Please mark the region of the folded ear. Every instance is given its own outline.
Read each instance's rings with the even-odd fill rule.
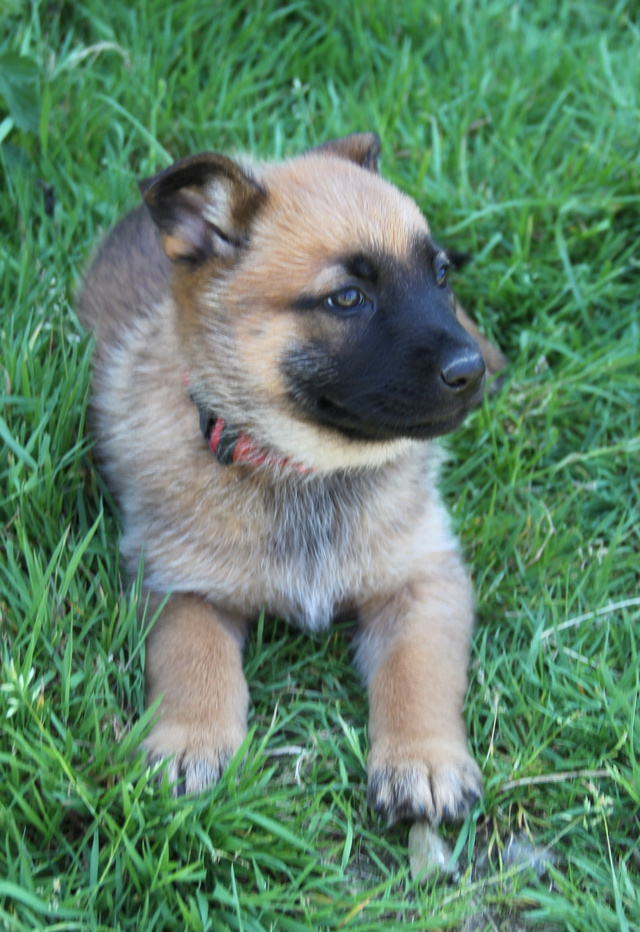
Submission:
[[[330,140],[310,150],[310,154],[315,153],[325,153],[351,161],[372,172],[379,172],[379,159],[381,151],[381,143],[376,133],[368,132],[366,133],[354,133],[341,138]]]
[[[198,264],[212,257],[232,257],[247,241],[252,219],[266,198],[265,190],[235,162],[216,153],[204,153],[177,162],[159,174],[139,183],[140,191],[160,232],[164,250],[171,260]]]

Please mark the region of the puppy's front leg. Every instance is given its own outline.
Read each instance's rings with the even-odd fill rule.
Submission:
[[[144,745],[151,760],[172,756],[168,771],[169,780],[177,782],[176,794],[200,792],[217,781],[227,763],[244,739],[247,728],[248,690],[242,667],[242,650],[245,628],[243,620],[218,611],[200,597],[192,595],[171,595],[148,636],[146,668],[148,704],[162,696],[158,719]],[[160,603],[158,596],[151,596],[151,608]]]
[[[370,705],[369,735],[371,746],[368,763],[368,801],[373,809],[388,816],[389,820],[427,818],[433,822],[464,817],[482,792],[481,773],[468,752],[462,708],[466,690],[469,643],[472,621],[472,598],[469,583],[455,551],[430,555],[428,570],[389,596],[370,600],[360,611],[361,631],[356,659],[367,680]]]

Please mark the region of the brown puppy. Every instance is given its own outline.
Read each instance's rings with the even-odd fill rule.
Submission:
[[[334,616],[354,612],[359,624],[356,661],[367,683],[370,703],[369,804],[389,817],[461,818],[481,792],[480,772],[468,752],[462,713],[472,616],[471,588],[435,486],[437,456],[430,439],[453,429],[482,397],[486,366],[476,343],[459,322],[447,278],[448,261],[415,203],[377,175],[378,138],[364,133],[331,142],[283,164],[252,165],[210,153],[183,160],[140,186],[146,203],[122,220],[98,251],[80,294],[79,315],[96,336],[93,409],[101,466],[123,512],[123,553],[132,571],[144,552],[144,581],[153,605],[170,596],[148,640],[147,667],[149,701],[164,697],[147,745],[151,758],[172,757],[169,772],[181,792],[201,791],[214,782],[246,734],[248,691],[241,667],[246,624],[263,609],[312,629],[325,628]]]

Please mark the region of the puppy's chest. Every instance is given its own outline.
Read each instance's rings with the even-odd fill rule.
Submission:
[[[356,563],[362,562],[363,552],[368,550],[367,543],[363,538],[362,515],[354,501],[344,501],[343,496],[325,495],[319,497],[313,496],[298,498],[275,509],[273,525],[268,538],[268,549],[273,560],[285,566],[296,566],[307,575],[321,574],[328,561],[343,564],[347,558]]]
[[[152,582],[195,591],[251,617],[262,609],[311,629],[323,628],[338,614],[351,609],[382,584],[385,576],[396,573],[398,532],[403,522],[397,517],[390,528],[389,500],[358,477],[334,477],[324,480],[286,480],[272,484],[239,480],[205,492],[191,528],[187,527],[179,549],[162,546],[160,553],[150,541],[146,549],[146,564]]]
[[[353,603],[368,584],[374,550],[379,550],[380,540],[374,541],[358,483],[330,481],[324,483],[284,483],[264,493],[257,515],[248,517],[251,525],[255,517],[258,521],[249,529],[254,542],[249,579],[261,576],[260,587],[264,593],[264,607],[308,627],[317,628],[328,624],[335,614]],[[263,572],[255,572],[259,565]]]

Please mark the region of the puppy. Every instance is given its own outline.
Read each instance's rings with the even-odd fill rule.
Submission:
[[[163,699],[146,747],[151,759],[170,758],[169,774],[179,792],[201,792],[216,781],[245,736],[249,694],[241,665],[247,624],[263,610],[313,630],[324,629],[337,615],[357,617],[356,661],[370,696],[368,802],[388,818],[460,819],[482,792],[480,772],[469,754],[462,716],[473,609],[470,585],[435,484],[437,456],[431,439],[454,430],[483,396],[486,364],[492,372],[501,366],[500,352],[484,341],[487,365],[475,341],[460,323],[446,275],[450,262],[415,203],[378,175],[379,139],[370,133],[334,140],[282,164],[255,164],[209,153],[185,159],[140,185],[144,203],[121,221],[98,250],[79,295],[79,317],[95,335],[93,419],[101,468],[123,512],[122,552],[132,572],[144,553],[144,587],[153,607],[167,599],[147,642],[148,701]]]

